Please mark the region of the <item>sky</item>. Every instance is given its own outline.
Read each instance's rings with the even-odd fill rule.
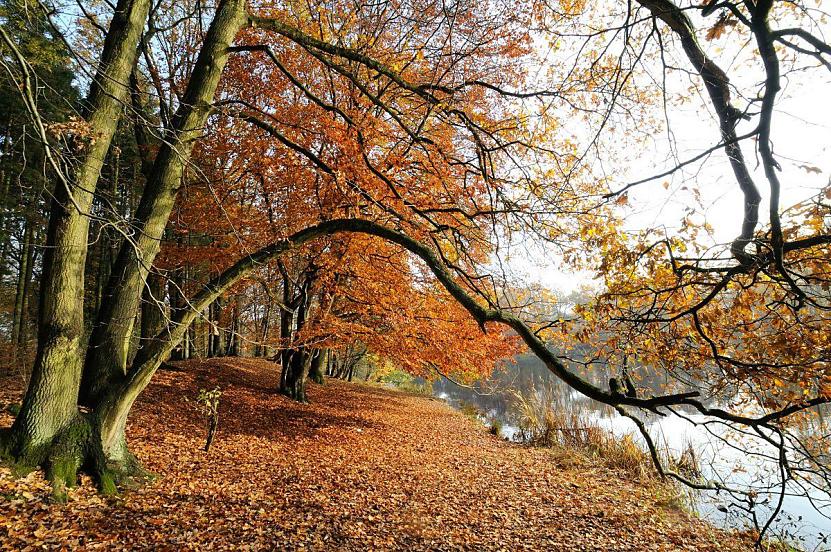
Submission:
[[[813,196],[831,180],[831,72],[803,56],[799,67],[812,66],[809,71],[795,71],[782,76],[783,85],[772,123],[773,152],[781,166],[782,196],[780,204],[782,209]],[[670,233],[678,229],[688,207],[695,207],[694,221],[699,222],[705,219],[713,228],[713,243],[729,243],[740,233],[744,200],[722,149],[703,161],[683,168],[671,176],[657,179],[631,189],[625,227],[629,231],[665,226]],[[677,162],[694,156],[717,143],[720,137],[716,120],[707,98],[694,96],[683,104],[671,103],[667,109],[670,133],[655,134],[642,151],[628,157],[632,162],[617,168],[609,186],[614,191],[633,181],[664,172]],[[526,281],[538,282],[565,295],[584,286],[593,286],[591,274],[575,274],[559,265],[556,251],[548,250],[545,255],[514,255],[510,264],[517,276]],[[730,76],[731,82],[744,96],[762,92],[763,73],[758,62],[749,64],[743,62],[743,55],[729,45],[740,42],[727,34],[723,40],[701,42],[706,51]],[[742,147],[753,177],[763,197],[760,213],[760,228],[768,224],[769,187],[756,155],[756,143],[748,139]],[[684,94],[692,82],[687,78],[678,78],[678,71],[667,73],[671,94]],[[740,135],[754,129],[759,117],[739,123],[737,130]],[[831,24],[826,23],[815,33],[831,38]],[[747,104],[747,99],[734,96],[734,103],[742,110]],[[693,199],[692,187],[700,192],[700,204]],[[705,29],[707,24],[698,17],[697,23]]]

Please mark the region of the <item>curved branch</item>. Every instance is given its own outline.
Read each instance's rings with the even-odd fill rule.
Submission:
[[[698,391],[643,398],[634,398],[604,390],[570,371],[562,361],[528,325],[516,316],[499,310],[484,307],[460,285],[438,255],[429,247],[399,231],[368,220],[356,219],[333,219],[302,230],[285,239],[275,242],[240,260],[220,275],[209,282],[191,301],[191,308],[178,314],[165,329],[140,350],[129,375],[109,394],[112,403],[132,402],[147,384],[157,368],[182,338],[187,328],[199,314],[219,296],[254,269],[289,250],[303,245],[321,237],[342,233],[359,233],[377,237],[398,245],[421,259],[429,268],[445,289],[483,326],[488,322],[497,322],[514,330],[552,373],[575,390],[592,399],[614,407],[629,406],[660,413],[657,408],[678,405],[687,405],[705,415],[751,427],[763,425],[809,407],[828,402],[827,398],[817,398],[759,418],[750,417],[707,406],[698,399]]]

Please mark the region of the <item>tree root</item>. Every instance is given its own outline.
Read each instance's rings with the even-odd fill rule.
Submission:
[[[126,449],[126,441],[119,459],[108,458],[103,449],[97,422],[91,415],[80,413],[61,431],[57,434],[51,444],[39,447],[28,447],[8,431],[0,435],[0,457],[12,467],[13,473],[19,476],[39,468],[44,470],[46,478],[52,486],[52,499],[63,504],[67,499],[67,489],[77,486],[80,473],[86,473],[92,478],[100,492],[105,495],[117,495],[120,488],[135,488],[155,477],[143,469],[136,457]]]

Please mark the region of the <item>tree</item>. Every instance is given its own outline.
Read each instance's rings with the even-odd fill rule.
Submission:
[[[794,209],[783,209],[779,163],[771,147],[773,118],[785,72],[808,59],[825,70],[831,50],[813,27],[812,12],[799,4],[769,2],[680,6],[666,0],[592,7],[580,2],[507,6],[494,2],[441,6],[419,1],[390,5],[265,6],[249,13],[238,0],[220,1],[206,33],[188,44],[197,55],[185,77],[176,66],[156,89],[173,107],[159,106],[159,143],[136,214],[122,225],[125,234],[86,353],[81,350],[79,305],[90,201],[135,64],[133,58],[145,20],[150,23],[141,48],[151,50],[157,15],[137,0],[120,4],[102,46],[101,72],[91,87],[79,144],[63,154],[75,157],[69,171],[52,161],[57,185],[44,266],[39,354],[22,411],[5,443],[12,457],[34,464],[46,464],[56,484],[71,481],[83,455],[108,489],[111,472],[133,472],[123,430],[133,401],[200,314],[241,280],[290,251],[324,249],[335,234],[370,235],[348,269],[334,268],[320,304],[333,301],[327,324],[352,344],[361,326],[374,328],[365,341],[394,354],[389,337],[420,329],[401,356],[428,364],[452,360],[423,354],[413,344],[436,339],[438,333],[394,312],[415,304],[457,328],[463,309],[473,321],[438,350],[463,351],[467,338],[484,345],[485,356],[501,349],[468,329],[477,327],[494,337],[496,323],[507,327],[567,385],[635,420],[661,473],[702,489],[714,484],[691,480],[662,466],[640,413],[689,408],[713,420],[752,430],[773,447],[781,469],[781,497],[795,472],[822,486],[828,470],[788,426],[829,400],[827,340],[828,189]],[[223,237],[204,232],[225,258],[161,332],[145,341],[130,364],[128,348],[143,287],[156,258],[182,183],[203,180],[220,190],[218,206],[234,206],[235,233]],[[641,186],[722,154],[742,198],[741,234],[725,247],[706,242],[707,224],[687,215],[677,232],[625,228]],[[505,250],[521,239],[533,239],[545,254],[557,253],[569,268],[594,270],[602,279],[598,296],[567,319],[542,319],[534,298],[524,303],[510,290]],[[618,186],[625,172],[605,173],[606,163],[628,161],[663,128],[659,114],[695,97],[674,74],[678,66],[712,111],[716,143],[658,173]],[[564,348],[595,343],[611,363],[637,354],[640,365],[668,376],[672,386],[655,396],[618,393],[575,372]],[[700,41],[737,33],[728,50],[762,76],[759,99],[732,81]],[[284,272],[282,311],[288,323],[295,290],[303,306],[299,337],[327,326],[307,321],[312,272],[302,269],[299,287]],[[769,190],[767,227],[759,218],[761,193],[744,155],[754,146]],[[384,254],[395,268],[373,276],[375,284],[396,281],[395,293],[356,284]],[[5,46],[15,54],[24,91],[32,91],[26,59],[4,35]],[[712,405],[711,396],[728,388],[742,391],[741,400],[727,408]],[[309,358],[303,354],[282,362],[303,380]],[[160,82],[151,51],[141,66],[152,83]],[[390,246],[404,249],[424,262],[418,269]],[[706,30],[701,18],[719,10],[719,19]],[[200,23],[205,16],[198,7],[187,20]],[[30,94],[25,97],[31,117],[38,116]],[[213,138],[196,147],[204,127]],[[740,48],[743,39],[751,39],[757,50]]]
[[[15,354],[23,352],[28,338],[31,317],[29,313],[31,300],[37,295],[33,290],[33,275],[39,272],[39,251],[37,247],[43,234],[44,204],[42,197],[45,161],[43,148],[29,126],[24,103],[12,74],[5,70],[0,81],[0,126],[2,134],[2,159],[0,163],[0,270],[0,283],[9,286],[9,294],[3,296],[3,301],[9,300],[11,313],[9,343]],[[0,16],[3,20],[6,35],[29,62],[38,86],[36,96],[40,115],[47,129],[57,130],[69,122],[77,105],[77,91],[73,88],[69,51],[52,32],[45,17],[39,12],[26,9],[25,4],[14,0],[0,2]],[[9,263],[13,258],[17,270]],[[23,362],[30,362],[25,354]]]
[[[102,165],[117,125],[121,104],[127,95],[126,83],[134,64],[136,48],[150,2],[124,0],[117,5],[96,73],[84,104],[82,123],[70,127],[62,137],[68,144],[66,154],[69,167],[65,170],[50,148],[46,149],[47,162],[56,181],[52,202],[43,265],[39,311],[38,348],[29,388],[22,407],[4,447],[24,463],[36,465],[45,463],[53,450],[67,450],[68,454],[60,453],[49,460],[50,476],[59,492],[63,483],[74,482],[75,470],[80,463],[78,443],[63,443],[64,439],[77,442],[83,433],[78,428],[77,394],[81,375],[83,319],[83,279],[90,208]],[[2,31],[4,46],[18,66],[24,103],[31,116],[41,143],[46,146],[48,139],[38,111],[33,78],[29,63],[6,32]]]
[[[38,352],[29,387],[21,411],[3,442],[5,452],[24,465],[45,465],[59,497],[64,485],[73,483],[78,467],[88,466],[105,491],[112,491],[116,479],[136,473],[139,466],[126,447],[124,429],[131,404],[194,318],[190,311],[172,322],[186,327],[167,327],[164,337],[151,341],[138,354],[131,369],[127,368],[129,341],[144,282],[154,260],[194,144],[211,111],[211,104],[224,66],[231,52],[228,46],[244,25],[269,29],[296,42],[318,44],[314,38],[271,17],[248,15],[242,2],[231,0],[220,2],[207,31],[175,114],[164,121],[164,138],[156,154],[133,221],[125,229],[125,239],[112,270],[106,298],[98,314],[86,354],[82,349],[83,319],[83,279],[90,210],[103,161],[116,130],[120,111],[130,93],[128,86],[150,7],[149,2],[124,0],[118,4],[101,48],[100,64],[86,100],[82,120],[64,140],[70,145],[61,152],[48,147],[47,154],[56,183],[44,262]],[[33,94],[30,65],[6,34],[3,42],[13,55],[28,112],[38,126],[42,143],[47,143]],[[195,298],[200,311],[207,307],[200,302],[210,296],[210,304],[223,289],[250,268],[249,262],[229,268]],[[90,412],[79,412],[79,403]]]

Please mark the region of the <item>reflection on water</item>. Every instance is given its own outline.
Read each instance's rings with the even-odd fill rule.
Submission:
[[[664,416],[640,414],[656,444],[676,456],[691,444],[698,456],[704,478],[734,487],[759,489],[752,508],[760,524],[764,524],[778,502],[776,449],[756,435],[738,431],[694,413],[680,411]],[[463,387],[443,378],[434,383],[433,393],[458,408],[468,405],[474,405],[485,422],[496,421],[502,424],[502,436],[511,440],[519,440],[518,420],[513,404],[512,389],[527,394],[545,386],[555,392],[558,408],[578,409],[583,417],[593,424],[619,436],[632,433],[640,444],[645,445],[634,423],[607,405],[598,403],[579,394],[554,377],[536,357],[526,355],[516,358],[517,363],[495,373],[491,379],[472,388]],[[813,489],[808,492],[795,484],[788,487],[789,496],[785,496],[780,514],[771,526],[771,535],[787,535],[807,550],[831,550],[831,505],[831,496]],[[727,528],[744,528],[751,525],[748,512],[744,511],[727,494],[707,491],[698,498],[698,514],[712,522]],[[659,394],[659,381],[648,384],[639,381],[640,386]],[[609,376],[600,369],[595,377],[598,384]]]

